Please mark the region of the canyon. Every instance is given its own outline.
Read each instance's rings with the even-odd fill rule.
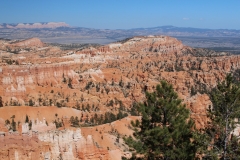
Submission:
[[[122,138],[134,134],[130,124],[132,120],[140,119],[136,110],[137,104],[145,101],[145,92],[152,92],[160,81],[164,80],[171,84],[185,105],[191,112],[191,116],[195,122],[198,129],[203,128],[207,123],[206,111],[212,104],[207,93],[226,77],[227,73],[237,73],[240,68],[240,57],[226,52],[217,52],[207,49],[193,48],[186,46],[180,41],[175,38],[164,36],[137,36],[103,46],[65,49],[45,43],[36,37],[24,40],[0,40],[0,92],[3,107],[0,107],[0,155],[1,159],[97,159],[121,159],[121,156],[131,157],[131,153]],[[16,131],[12,130],[10,124],[5,124],[8,119],[17,123]],[[79,127],[73,126],[71,117],[79,120]],[[26,115],[32,122],[30,130],[30,121],[26,121]],[[62,126],[57,126],[58,122]]]

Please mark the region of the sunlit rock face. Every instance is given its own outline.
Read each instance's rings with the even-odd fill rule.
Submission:
[[[107,150],[101,149],[96,147],[93,140],[91,135],[88,135],[87,138],[84,138],[81,133],[81,129],[71,130],[72,129],[60,130],[56,130],[55,125],[51,124],[47,126],[43,119],[43,122],[36,120],[36,125],[35,122],[32,126],[32,130],[29,130],[28,123],[22,124],[22,129],[17,132],[0,132],[0,148],[1,146],[0,155],[0,159],[13,159],[17,160],[24,159],[59,159],[61,158],[65,160],[74,159],[78,159],[85,160],[92,159],[96,160],[101,159],[105,160],[109,159],[109,155]]]

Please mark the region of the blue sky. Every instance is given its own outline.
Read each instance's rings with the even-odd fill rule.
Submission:
[[[23,23],[46,22],[65,22],[73,26],[106,29],[127,29],[132,28],[153,27],[167,25],[172,25],[180,27],[213,28],[211,29],[240,29],[240,0],[0,0],[0,23]]]

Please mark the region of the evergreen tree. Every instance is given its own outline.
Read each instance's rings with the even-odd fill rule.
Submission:
[[[30,119],[28,126],[29,126],[29,130],[33,129],[32,128],[32,121]]]
[[[227,75],[226,79],[221,83],[218,84],[216,88],[214,88],[210,94],[211,102],[212,100],[213,107],[208,109],[208,116],[211,121],[206,129],[206,134],[209,140],[208,144],[211,149],[206,152],[205,155],[206,158],[211,158],[213,157],[223,159],[240,159],[240,149],[239,140],[233,133],[239,123],[237,119],[240,117],[240,90],[239,85],[233,83],[233,78],[231,75]]]
[[[29,123],[29,119],[27,114],[26,116],[25,121],[25,123]]]
[[[68,80],[68,87],[72,89],[73,89],[72,84],[72,79],[70,77]]]
[[[15,123],[14,118],[12,118],[11,127],[13,131],[16,131],[16,121]]]
[[[34,102],[31,98],[29,101],[29,106],[34,106],[35,103]]]
[[[3,103],[1,95],[0,98],[0,107],[3,107]]]
[[[119,110],[118,114],[117,115],[117,119],[122,119],[123,117],[123,113]]]
[[[119,86],[124,87],[124,83],[122,79],[122,76],[119,82]]]
[[[130,137],[125,139],[127,144],[135,149],[137,153],[142,155],[146,159],[150,160],[159,159],[194,159],[197,151],[197,143],[193,140],[195,135],[194,126],[194,122],[191,120],[189,110],[185,108],[185,105],[182,105],[180,100],[176,92],[174,92],[173,87],[166,82],[165,81],[161,81],[160,85],[157,85],[156,90],[152,93],[146,93],[146,100],[144,104],[140,104],[140,109],[139,111],[142,117],[141,119],[141,123],[137,122],[132,124],[137,128],[135,128],[134,139]]]
[[[74,120],[74,124],[73,122],[74,127],[78,127],[79,125],[79,121],[77,115]]]
[[[74,117],[72,115],[70,118],[70,122],[72,126],[74,125],[75,121]]]
[[[10,125],[10,121],[8,119],[6,120],[5,121],[5,125]]]

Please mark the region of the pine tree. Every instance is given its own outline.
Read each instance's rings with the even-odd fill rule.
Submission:
[[[34,106],[35,103],[34,102],[31,98],[29,101],[29,106]]]
[[[32,121],[30,119],[28,126],[29,126],[29,130],[33,129],[32,128]]]
[[[14,118],[12,118],[11,126],[13,131],[16,131],[16,121],[15,123]]]
[[[72,84],[72,79],[70,77],[68,80],[68,87],[72,89],[73,89]]]
[[[74,127],[78,127],[79,125],[79,121],[77,115],[74,120],[74,124],[73,122]]]
[[[27,114],[26,116],[25,121],[25,123],[29,123],[29,119]]]
[[[210,158],[214,157],[222,159],[240,159],[240,149],[239,140],[233,133],[239,123],[237,120],[240,116],[240,90],[239,85],[233,83],[233,78],[231,75],[227,75],[226,79],[221,83],[218,84],[216,88],[214,88],[210,94],[211,102],[212,100],[213,107],[208,109],[208,116],[211,121],[206,129],[206,133],[209,139],[208,145],[212,149],[204,154],[206,158]]]
[[[3,107],[3,103],[1,95],[0,98],[0,107]]]
[[[73,116],[71,116],[70,120],[71,126],[74,126],[75,120]]]
[[[173,87],[166,82],[165,81],[161,81],[160,85],[157,85],[156,90],[152,93],[146,93],[146,100],[144,104],[140,104],[141,123],[138,122],[133,124],[136,128],[134,135],[135,137],[134,139],[130,137],[126,139],[127,144],[135,149],[138,154],[144,156],[144,159],[154,160],[155,159],[194,159],[197,151],[197,145],[195,144],[194,137],[195,133],[194,128],[194,123],[191,119],[189,110],[185,108],[185,105],[183,105],[176,92],[174,92]]]

